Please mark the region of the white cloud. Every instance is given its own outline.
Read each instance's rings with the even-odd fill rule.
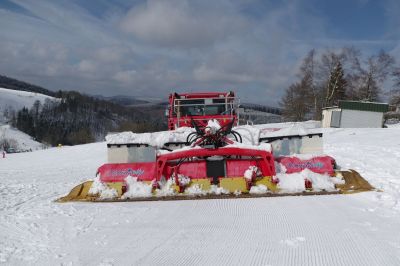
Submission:
[[[109,95],[116,94],[159,96],[166,95],[172,90],[205,89],[234,89],[250,101],[276,104],[283,91],[294,78],[299,61],[312,48],[334,48],[350,44],[359,45],[366,50],[384,45],[378,42],[343,40],[328,39],[324,18],[312,11],[311,3],[300,0],[277,3],[242,0],[178,0],[165,1],[159,0],[141,1],[128,7],[124,4],[124,12],[117,8],[103,16],[95,15],[79,5],[80,1],[52,1],[38,0],[32,1],[12,0],[34,16],[29,16],[9,10],[0,9],[0,39],[0,74],[5,74],[42,85],[50,89],[74,89],[89,93]],[[392,11],[392,28],[390,36],[399,36],[394,33],[398,23],[397,12]],[[117,3],[100,2],[111,8]],[[253,10],[265,4],[269,6],[261,10]]]
[[[116,73],[113,77],[116,81],[128,84],[132,84],[135,80],[136,77],[137,79],[137,71],[135,70],[128,70],[124,71],[121,71]]]
[[[125,48],[119,47],[102,47],[95,52],[95,58],[99,60],[107,63],[118,62],[126,55],[126,57],[129,52],[127,52]]]
[[[221,10],[219,6],[210,5],[205,7],[200,5],[195,9],[192,1],[170,1],[155,0],[148,1],[142,6],[132,8],[125,17],[121,20],[121,28],[128,33],[133,33],[137,38],[150,43],[161,46],[184,47],[188,48],[199,47],[212,44],[218,40],[222,40],[233,34],[238,34],[244,30],[247,26],[246,20],[236,12],[232,11],[232,7],[224,5],[227,10]]]
[[[80,62],[78,65],[78,69],[79,71],[92,73],[96,71],[97,67],[95,63],[92,61],[86,59],[81,61]]]

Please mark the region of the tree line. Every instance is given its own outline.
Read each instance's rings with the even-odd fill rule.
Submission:
[[[105,135],[109,132],[114,132],[127,130],[137,132],[159,131],[166,128],[166,122],[161,118],[163,111],[162,109],[148,109],[127,107],[107,101],[98,99],[73,91],[64,92],[60,91],[56,93],[57,100],[47,100],[43,103],[36,101],[30,109],[24,108],[16,113],[12,119],[12,125],[31,136],[38,141],[52,145],[56,145],[60,144],[69,145],[81,144],[104,140]]]
[[[396,105],[400,104],[400,67],[396,66],[394,57],[386,52],[382,50],[378,53],[365,58],[362,54],[360,50],[353,47],[345,47],[338,50],[326,50],[318,53],[315,49],[310,50],[302,61],[297,74],[297,80],[287,88],[280,102],[282,109],[282,115],[286,121],[302,121],[310,119],[321,120],[322,108],[338,105],[339,100],[380,101],[383,93],[382,86],[388,82],[394,83],[389,93],[390,103]]]
[[[44,94],[50,96],[55,97],[56,93],[52,91],[46,89],[42,87],[25,82],[15,79],[6,76],[0,75],[0,88],[6,88],[15,90],[22,91],[34,92]]]

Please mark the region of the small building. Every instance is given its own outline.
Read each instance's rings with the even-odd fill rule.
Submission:
[[[339,101],[339,106],[335,107],[324,108],[322,112],[322,127],[352,128],[382,128],[384,121],[384,113],[388,112],[389,108],[389,105],[385,103],[365,102],[357,101]]]

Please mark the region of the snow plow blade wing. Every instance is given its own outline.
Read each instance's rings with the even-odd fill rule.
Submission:
[[[340,185],[336,185],[337,188],[340,189],[341,193],[346,194],[356,193],[361,192],[374,190],[375,188],[368,183],[357,171],[353,170],[348,170],[350,171],[343,171],[339,172],[342,174],[344,181],[345,179],[345,184]]]
[[[302,192],[292,193],[288,193],[280,192],[276,185],[264,183],[268,187],[268,191],[266,193],[256,194],[250,194],[246,188],[243,188],[243,184],[238,185],[238,188],[244,190],[240,193],[230,194],[223,194],[217,195],[213,194],[201,195],[189,195],[181,193],[171,196],[162,196],[142,197],[125,199],[121,198],[121,190],[118,188],[118,197],[113,199],[101,199],[100,197],[91,195],[88,193],[93,181],[87,181],[73,188],[69,194],[55,201],[60,203],[67,202],[81,201],[102,202],[114,202],[137,201],[149,201],[172,200],[183,200],[206,199],[217,199],[240,198],[276,197],[287,196],[297,196],[320,195],[343,194],[349,194],[375,190],[359,173],[353,170],[347,171],[338,171],[343,176],[344,184],[336,185],[337,190],[333,191],[319,191],[307,190]],[[229,182],[230,178],[221,183],[223,183],[228,185],[231,191],[235,190],[235,185],[240,182]],[[121,184],[115,184],[109,183],[108,186],[111,187],[121,186]]]
[[[90,196],[89,197],[88,191],[89,193],[89,190],[92,185],[93,181],[87,181],[74,187],[69,193],[69,194],[56,200],[56,202],[61,202],[80,201],[91,201],[89,200],[94,198]]]

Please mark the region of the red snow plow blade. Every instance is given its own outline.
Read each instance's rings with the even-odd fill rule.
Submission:
[[[250,198],[269,197],[296,196],[326,195],[339,194],[349,194],[375,190],[358,172],[351,170],[349,171],[340,171],[335,173],[342,175],[345,182],[343,185],[336,185],[337,190],[333,191],[313,191],[312,189],[293,193],[280,192],[276,185],[269,178],[262,179],[257,183],[267,184],[270,191],[260,194],[250,194],[247,189],[245,192],[234,194],[233,193],[227,194],[190,195],[182,193],[177,193],[176,195],[166,196],[158,196],[154,195],[150,197],[122,198],[124,187],[123,183],[108,183],[107,185],[114,188],[118,191],[118,197],[110,199],[102,199],[97,195],[91,195],[87,193],[92,185],[93,181],[87,181],[73,188],[69,194],[57,200],[57,202],[85,201],[100,202],[116,202],[139,201],[179,200],[216,199]],[[232,182],[232,178],[226,181],[236,188],[245,187],[240,185],[240,182]]]

